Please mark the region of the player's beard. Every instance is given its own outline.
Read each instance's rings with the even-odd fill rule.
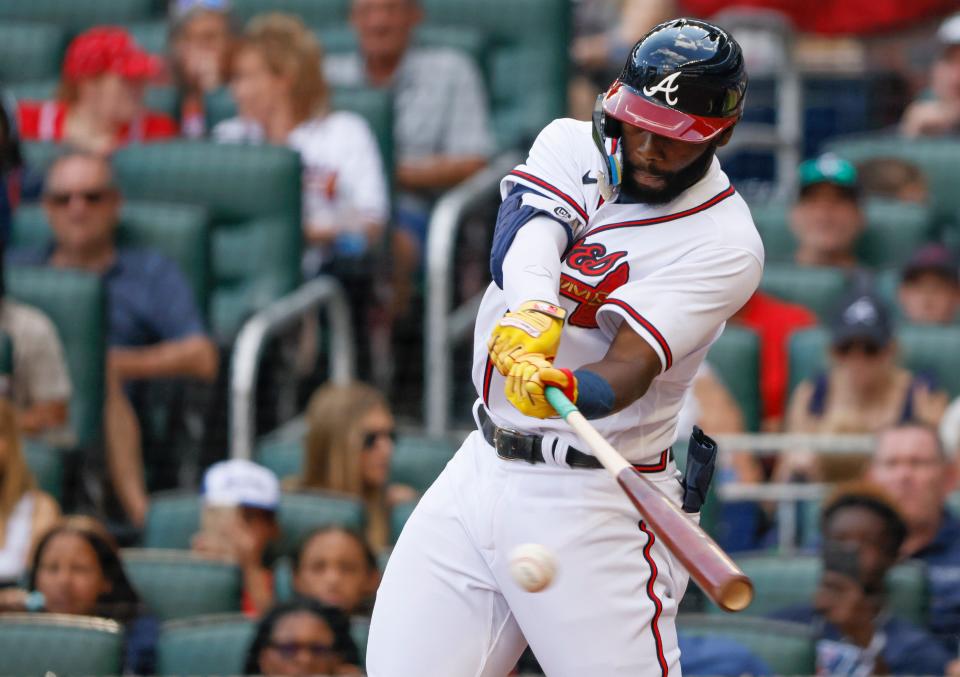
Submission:
[[[674,200],[688,188],[700,180],[705,174],[709,168],[715,153],[717,146],[716,142],[710,142],[705,145],[703,153],[681,170],[667,173],[644,170],[665,181],[662,188],[653,188],[636,183],[632,172],[637,169],[636,165],[632,164],[624,153],[622,160],[623,164],[623,176],[621,189],[626,196],[636,202],[654,205],[666,204]]]

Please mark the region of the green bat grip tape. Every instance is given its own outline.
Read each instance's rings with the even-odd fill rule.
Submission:
[[[577,411],[577,407],[568,399],[560,389],[549,385],[545,390],[545,394],[546,398],[551,405],[556,410],[559,415],[565,419],[572,413]]]

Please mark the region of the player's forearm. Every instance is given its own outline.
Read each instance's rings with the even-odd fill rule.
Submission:
[[[612,390],[613,400],[612,414],[625,408],[643,396],[661,369],[660,359],[649,343],[624,323],[620,328],[604,358],[600,361],[582,366],[578,371],[582,370],[592,372],[604,380]]]
[[[567,244],[567,237],[563,227],[552,219],[539,215],[523,225],[517,232],[504,260],[503,267],[503,290],[509,308],[514,309],[527,300],[539,300],[559,304],[559,289],[562,252]]]
[[[143,348],[114,348],[110,350],[108,358],[108,367],[121,381],[168,377],[191,377],[209,381],[214,379],[217,372],[219,359],[215,345],[205,336],[198,335],[175,341],[169,341]]]

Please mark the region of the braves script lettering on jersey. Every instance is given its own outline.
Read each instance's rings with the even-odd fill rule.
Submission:
[[[484,296],[476,322],[473,379],[486,414],[500,427],[543,435],[544,465],[501,460],[479,432],[473,433],[419,504],[391,556],[374,612],[368,668],[370,675],[504,675],[528,641],[548,675],[679,675],[679,656],[673,619],[687,583],[687,574],[643,522],[606,472],[569,468],[564,461],[568,449],[582,446],[561,420],[525,417],[504,398],[502,377],[488,358],[486,343],[496,322],[509,310],[502,289],[493,282]],[[598,430],[672,499],[680,501],[679,474],[667,451],[676,440],[677,415],[696,371],[727,320],[754,293],[762,273],[763,249],[747,207],[714,159],[703,177],[668,205],[603,201],[596,178],[605,166],[592,141],[590,122],[556,120],[541,132],[526,161],[501,181],[501,196],[520,195],[521,204],[555,220],[568,234],[557,292],[567,316],[555,365],[571,369],[602,360],[622,322],[646,340],[659,358],[662,368],[645,395],[617,413],[592,421]],[[506,553],[525,541],[541,543],[557,553],[558,573],[553,585],[541,594],[528,594],[510,581]]]

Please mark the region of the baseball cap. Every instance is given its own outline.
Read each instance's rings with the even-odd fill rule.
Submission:
[[[881,347],[886,346],[894,336],[889,312],[882,301],[870,292],[858,291],[845,297],[835,310],[830,322],[831,341],[834,346],[857,340],[869,342]]]
[[[798,170],[799,187],[801,196],[810,186],[825,183],[840,187],[854,198],[858,197],[859,191],[856,169],[852,163],[832,153],[826,153],[816,158],[804,161],[799,165]]]
[[[937,243],[931,243],[918,248],[905,265],[902,271],[902,281],[908,281],[924,273],[930,272],[938,274],[956,284],[960,284],[960,268],[955,257],[945,245]]]
[[[87,30],[76,37],[70,44],[67,50],[62,71],[65,79],[73,81],[88,77],[93,77],[106,73],[115,73],[129,79],[146,80],[156,78],[162,71],[162,61],[157,57],[148,53],[139,46],[125,29],[115,26],[102,26]]]
[[[265,467],[244,459],[232,459],[213,464],[204,474],[202,492],[206,504],[218,506],[238,506],[258,508],[275,512],[279,508],[280,490],[278,478],[272,471]]]
[[[941,46],[944,47],[956,45],[960,45],[960,13],[956,13],[948,17],[942,21],[937,31],[936,37]]]

